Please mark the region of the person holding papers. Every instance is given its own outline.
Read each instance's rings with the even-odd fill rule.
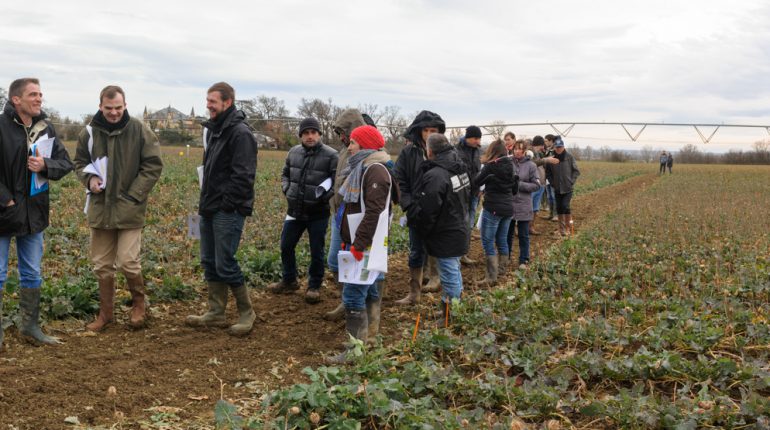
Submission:
[[[280,246],[283,271],[281,280],[268,286],[268,290],[273,293],[282,294],[292,293],[298,289],[295,249],[303,233],[308,231],[311,258],[308,283],[305,295],[305,301],[312,304],[320,302],[320,289],[323,283],[325,260],[324,256],[326,231],[330,214],[329,201],[334,193],[333,182],[336,175],[338,152],[321,141],[321,126],[315,118],[309,117],[300,122],[299,135],[302,144],[292,147],[288,154],[282,173],[282,190],[288,202],[287,216],[283,224]]]
[[[99,288],[100,311],[95,321],[85,327],[91,331],[100,331],[113,320],[116,269],[124,273],[132,298],[132,305],[129,315],[129,324],[133,329],[145,326],[147,303],[140,259],[141,235],[144,224],[148,197],[159,178],[163,167],[158,139],[155,135],[141,120],[129,116],[126,106],[124,91],[119,86],[110,85],[101,90],[99,109],[88,126],[79,135],[75,158],[75,164],[78,176],[89,194],[86,208],[88,226],[91,230],[90,254]]]
[[[46,180],[59,180],[74,168],[66,150],[57,137],[53,125],[46,120],[46,114],[41,110],[42,98],[39,80],[34,78],[22,78],[12,82],[9,88],[9,99],[0,115],[0,349],[3,343],[2,320],[2,308],[3,290],[7,275],[11,239],[15,237],[20,281],[19,300],[21,319],[19,333],[24,339],[41,344],[58,343],[58,339],[44,335],[38,324],[39,314],[41,275],[41,264],[43,253],[43,232],[49,224],[49,197]],[[37,188],[33,176],[39,179]]]
[[[350,136],[348,163],[341,175],[346,178],[338,192],[342,197],[342,209],[332,222],[338,222],[344,248],[358,263],[365,262],[367,271],[372,271],[375,266],[379,269],[387,266],[387,231],[389,227],[391,204],[399,204],[399,189],[390,172],[390,168],[393,164],[388,154],[382,150],[385,144],[384,138],[374,126],[364,125],[353,130]],[[348,282],[344,284],[342,297],[345,308],[346,330],[352,337],[364,341],[378,333],[379,329],[382,295],[381,283],[384,278],[382,270],[372,283],[356,283]],[[344,363],[347,359],[347,351],[328,359],[332,363]],[[345,271],[340,261],[340,275]]]

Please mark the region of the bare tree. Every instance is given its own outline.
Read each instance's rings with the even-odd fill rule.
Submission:
[[[592,146],[591,145],[587,145],[583,150],[583,159],[586,160],[592,160],[594,153],[593,155],[594,150]]]
[[[460,138],[464,136],[464,132],[462,128],[452,128],[451,130],[450,128],[449,139],[450,143],[454,145],[458,143],[459,143]]]
[[[491,122],[490,126],[485,126],[484,129],[490,134],[491,134],[494,139],[502,139],[505,133],[507,128],[505,125],[505,121],[500,120],[496,120]]]
[[[654,153],[653,147],[650,145],[644,145],[640,150],[640,158],[644,163],[648,163],[652,161]]]
[[[259,95],[256,100],[256,107],[257,111],[261,117],[267,120],[286,117],[290,114],[285,105],[284,101],[275,97],[269,97],[265,95]]]
[[[583,153],[579,145],[575,145],[568,148],[568,151],[575,159],[579,161],[583,160]]]
[[[313,117],[317,119],[321,126],[323,135],[327,138],[326,142],[333,142],[333,124],[336,117],[341,111],[340,107],[335,107],[330,97],[326,102],[318,98],[312,99],[308,99],[302,98],[300,103],[297,108],[297,113],[300,118]]]
[[[242,99],[240,100],[235,100],[235,106],[237,110],[241,110],[246,114],[247,118],[251,118],[258,117],[257,103],[255,99]]]
[[[408,124],[408,119],[401,114],[399,106],[390,105],[382,109],[382,115],[377,123],[387,143],[386,147],[389,153],[393,154],[399,152],[403,146],[403,134]]]
[[[752,144],[752,147],[756,153],[765,153],[770,152],[770,141],[766,140],[761,140],[763,141],[757,141]]]
[[[365,103],[363,104],[359,104],[357,109],[362,113],[368,114],[379,127],[381,121],[386,114],[385,109],[380,109],[378,105],[369,103]]]
[[[5,88],[0,87],[0,109],[4,108],[5,105],[8,100],[7,95]]]

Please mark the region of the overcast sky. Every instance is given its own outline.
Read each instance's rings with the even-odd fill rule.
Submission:
[[[3,1],[0,7],[0,59],[0,87],[6,88],[18,76],[39,76],[47,105],[72,118],[97,111],[99,90],[109,83],[123,86],[131,114],[140,115],[145,106],[154,111],[170,104],[184,112],[204,113],[206,88],[221,79],[234,85],[238,98],[253,98],[261,94],[282,98],[293,115],[300,98],[332,98],[335,104],[356,106],[360,103],[400,106],[405,114],[427,109],[441,114],[449,125],[487,124],[497,119],[511,123],[556,121],[661,122],[770,124],[770,4],[761,0],[721,1],[648,0],[644,1],[337,1],[134,1],[125,2],[44,0],[33,3]],[[576,126],[565,140],[570,143],[633,148],[622,128]],[[695,130],[648,127],[638,142],[675,150],[687,143],[702,144]],[[747,148],[755,141],[770,137],[764,128],[747,130],[721,129],[705,149]],[[519,136],[552,133],[550,127],[514,127]]]

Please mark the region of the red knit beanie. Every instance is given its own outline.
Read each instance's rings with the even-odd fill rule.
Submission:
[[[350,136],[351,140],[356,142],[362,149],[368,149],[379,150],[385,146],[385,141],[381,133],[373,126],[367,125],[357,127],[353,130]]]

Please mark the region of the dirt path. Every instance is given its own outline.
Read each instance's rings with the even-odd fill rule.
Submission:
[[[196,428],[190,422],[212,423],[214,405],[222,393],[226,399],[241,399],[303,379],[301,368],[322,364],[323,355],[340,346],[344,340],[344,323],[328,322],[320,317],[337,304],[339,295],[325,288],[322,302],[317,305],[305,305],[301,294],[277,297],[259,290],[251,293],[259,319],[253,332],[244,339],[232,338],[219,329],[193,331],[182,324],[185,315],[204,311],[206,300],[155,306],[150,327],[142,331],[129,331],[122,320],[95,337],[83,331],[83,321],[59,322],[46,328],[66,341],[62,346],[36,348],[19,342],[14,330],[7,330],[5,351],[0,354],[0,428],[17,430],[76,428],[63,420],[75,415],[84,426],[108,428],[161,428],[161,422],[177,426],[165,428]],[[575,199],[573,205],[576,230],[580,231],[627,199],[642,191],[655,180],[656,175],[644,175]],[[411,327],[417,308],[393,308],[392,303],[408,292],[408,271],[404,254],[393,257],[384,302],[382,329],[386,342],[400,338],[402,331]],[[475,266],[462,268],[467,293],[472,293],[471,281],[484,278],[483,254],[479,240],[472,240],[470,256],[480,262]],[[532,254],[538,255],[553,242],[556,223],[540,219],[537,226],[544,234],[532,237]],[[430,308],[438,299],[438,295],[426,295],[423,308]],[[228,310],[231,321],[235,319],[232,299]],[[109,387],[115,387],[116,395],[108,395]]]

